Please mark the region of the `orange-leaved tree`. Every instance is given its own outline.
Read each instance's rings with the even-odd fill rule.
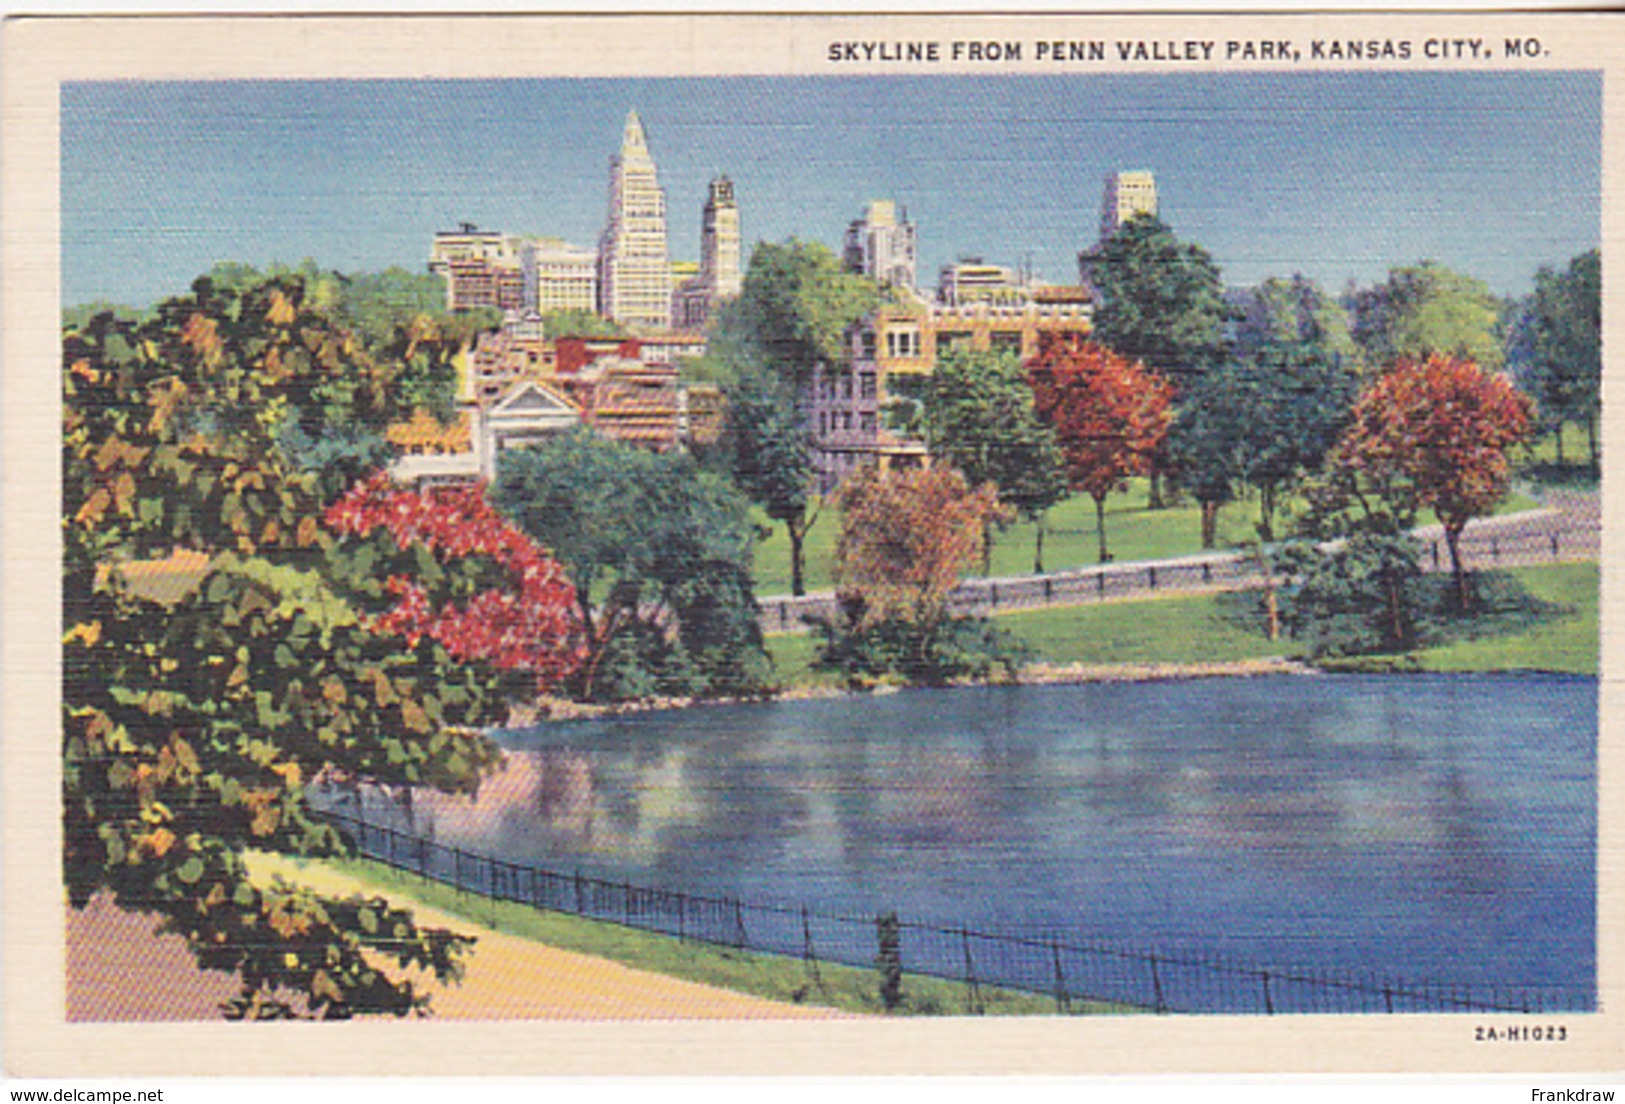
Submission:
[[[1172,420],[1173,386],[1156,373],[1096,343],[1071,334],[1045,341],[1027,368],[1038,416],[1052,426],[1064,457],[1067,476],[1072,488],[1088,493],[1096,503],[1100,562],[1108,562],[1104,502],[1111,492],[1125,489],[1127,477],[1147,472],[1150,459],[1165,439]]]
[[[1504,375],[1485,371],[1471,360],[1436,354],[1424,360],[1401,360],[1375,382],[1358,398],[1353,420],[1331,457],[1331,463],[1366,479],[1371,488],[1405,512],[1431,507],[1442,523],[1451,560],[1458,603],[1465,609],[1470,599],[1458,542],[1470,519],[1488,514],[1507,494],[1510,486],[1509,450],[1527,440],[1535,421],[1535,404]]]
[[[836,500],[841,512],[841,529],[834,554],[837,588],[844,598],[861,600],[863,625],[898,619],[918,625],[928,634],[946,615],[948,598],[964,571],[980,559],[986,524],[1005,516],[993,483],[972,489],[962,474],[948,467],[881,472],[871,468],[861,469],[841,486]]]

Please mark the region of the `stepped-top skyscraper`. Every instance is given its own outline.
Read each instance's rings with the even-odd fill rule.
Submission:
[[[672,272],[668,257],[665,202],[642,123],[635,109],[627,115],[620,152],[611,158],[609,217],[598,248],[600,313],[630,328],[641,330],[667,330],[671,325]]]
[[[738,296],[742,286],[740,216],[732,181],[725,175],[711,181],[702,215],[700,267],[697,276],[683,285],[676,294],[675,323],[681,328],[696,329],[703,327],[720,302]]]

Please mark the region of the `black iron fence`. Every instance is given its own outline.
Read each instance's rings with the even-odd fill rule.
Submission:
[[[903,971],[964,983],[964,1007],[943,1012],[982,1014],[985,990],[994,988],[1040,995],[1061,1015],[1107,1007],[1140,1012],[1275,1014],[1295,1013],[1494,1012],[1523,1013],[1590,1008],[1591,994],[1559,989],[1481,989],[1328,971],[1267,968],[1206,954],[1154,952],[1104,941],[1024,937],[901,920],[896,925]],[[348,834],[357,852],[393,867],[471,893],[724,947],[801,959],[812,988],[822,987],[821,962],[868,968],[877,962],[879,917],[703,895],[509,862],[336,812],[323,814]]]
[[[1261,587],[1264,575],[1255,555],[1240,552],[1197,555],[1174,559],[1090,566],[1043,575],[965,579],[948,598],[951,613],[963,615],[1055,606],[1073,606],[1169,591],[1234,590]],[[1482,527],[1465,531],[1460,549],[1470,568],[1510,567],[1597,557],[1601,533],[1596,526],[1555,525],[1548,528]],[[808,618],[832,618],[837,612],[833,593],[819,593],[800,597],[774,596],[759,598],[761,625],[766,632],[798,632],[806,630]],[[1442,536],[1418,537],[1423,569],[1450,571],[1450,557]]]

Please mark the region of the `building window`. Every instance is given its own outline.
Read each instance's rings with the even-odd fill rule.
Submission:
[[[876,416],[874,412],[870,411],[860,412],[860,428],[863,433],[873,433],[876,429]]]
[[[863,358],[872,360],[876,353],[876,334],[871,330],[864,330],[860,336],[860,344],[861,354]]]
[[[894,358],[911,358],[919,356],[919,332],[914,329],[899,329],[887,331],[887,348],[888,356]]]
[[[860,394],[863,399],[871,400],[877,398],[877,378],[875,373],[870,372],[860,374]]]

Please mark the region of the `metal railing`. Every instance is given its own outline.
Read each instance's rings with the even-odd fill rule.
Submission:
[[[1041,575],[964,579],[949,597],[949,609],[955,616],[1058,606],[1075,606],[1171,591],[1236,590],[1260,587],[1264,580],[1254,554],[1239,552],[1196,555],[1173,559],[1102,564]],[[1600,538],[1596,527],[1556,526],[1537,530],[1506,528],[1470,529],[1462,535],[1461,551],[1472,568],[1519,566],[1597,557]],[[762,629],[767,632],[805,632],[809,618],[833,618],[838,612],[834,594],[826,592],[799,597],[769,596],[758,599]],[[1442,536],[1417,537],[1423,570],[1449,571],[1451,562]]]
[[[990,988],[1043,996],[1058,1015],[1106,1008],[1159,1013],[1292,1013],[1531,1012],[1591,1008],[1593,994],[1568,988],[1486,989],[1331,971],[1267,968],[1209,954],[1156,952],[1103,941],[1026,937],[902,920],[897,923],[903,971],[963,983],[964,1007],[943,1009],[944,1013],[982,1014]],[[822,988],[821,962],[868,968],[876,962],[878,916],[835,913],[797,905],[751,902],[736,897],[703,895],[521,864],[445,844],[331,810],[322,814],[347,834],[358,854],[462,891],[732,949],[790,957],[804,962],[810,988]]]

